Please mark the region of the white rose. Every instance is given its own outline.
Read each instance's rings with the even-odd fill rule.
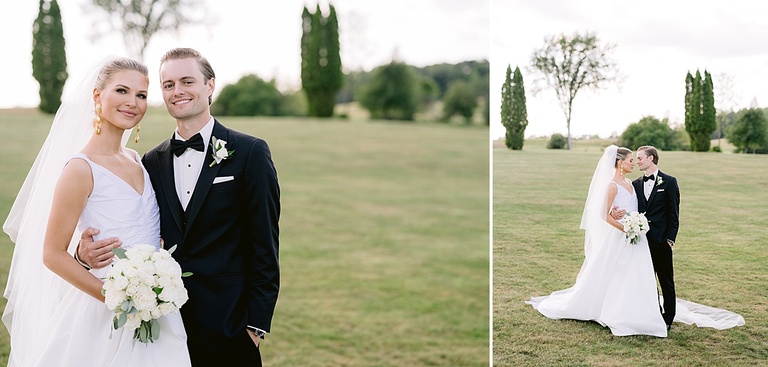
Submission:
[[[171,259],[163,261],[156,263],[156,272],[159,276],[163,277],[164,276],[172,278],[176,278],[181,276],[181,270],[180,266],[176,262]]]
[[[157,302],[157,297],[155,293],[152,289],[148,287],[144,287],[139,290],[132,298],[138,310],[149,310],[155,307]]]
[[[114,277],[112,282],[111,283],[115,290],[125,290],[129,283],[128,279],[124,276],[120,275],[118,275]]]
[[[113,311],[117,310],[120,306],[126,299],[126,294],[124,291],[112,289],[107,291],[105,295],[105,303],[108,308]]]
[[[127,315],[127,320],[124,326],[127,330],[134,330],[139,327],[140,324],[142,320],[139,315],[139,313],[135,313]]]

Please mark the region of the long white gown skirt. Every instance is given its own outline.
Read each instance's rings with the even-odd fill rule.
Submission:
[[[554,319],[572,319],[597,322],[609,328],[613,334],[619,336],[636,335],[667,336],[666,325],[661,315],[661,304],[656,285],[656,279],[647,240],[644,235],[637,244],[632,245],[626,239],[624,233],[606,223],[605,228],[597,233],[588,233],[585,243],[590,244],[585,250],[586,256],[574,285],[570,288],[553,292],[549,296],[533,297],[527,302],[546,317]],[[744,325],[743,317],[733,312],[678,299],[675,321],[699,326],[723,329]],[[618,185],[618,193],[612,204],[629,212],[637,210],[637,200],[635,194]]]

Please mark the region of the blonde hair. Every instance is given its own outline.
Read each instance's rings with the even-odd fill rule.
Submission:
[[[652,157],[652,160],[654,164],[658,165],[659,160],[659,156],[658,152],[656,148],[652,146],[642,146],[638,148],[638,151],[643,150],[646,154],[647,155]]]
[[[627,157],[632,155],[632,151],[630,149],[623,147],[619,147],[617,150],[617,154],[615,163],[614,167],[618,167],[619,160],[620,161],[622,161],[627,158]]]
[[[104,66],[102,68],[96,80],[95,87],[101,90],[105,88],[108,83],[116,73],[126,70],[133,70],[141,73],[148,78],[148,70],[147,66],[136,60],[122,57],[110,61]]]

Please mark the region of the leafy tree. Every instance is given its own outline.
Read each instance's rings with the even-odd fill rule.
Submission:
[[[453,116],[457,114],[464,117],[466,123],[471,124],[474,111],[477,106],[477,98],[468,83],[464,81],[454,81],[451,85],[445,95],[443,107],[443,120],[448,121]]]
[[[291,108],[287,107],[295,102],[286,97],[276,88],[274,80],[267,82],[255,75],[251,74],[241,77],[236,83],[227,85],[223,88],[216,99],[215,103],[211,106],[212,114],[216,115],[239,116],[275,116],[295,114],[296,112],[295,107]]]
[[[568,142],[567,138],[561,134],[557,133],[553,134],[552,134],[548,143],[547,146],[548,149],[565,149]]]
[[[478,97],[484,97],[488,96],[489,90],[489,64],[487,60],[466,61],[455,64],[442,63],[419,68],[416,68],[417,72],[435,81],[439,88],[438,98],[443,98],[448,89],[453,82],[460,80],[468,82]]]
[[[204,6],[204,0],[91,0],[90,5],[86,4],[85,9],[86,13],[92,13],[90,9],[96,9],[108,15],[108,22],[103,17],[99,17],[93,24],[93,37],[97,38],[106,31],[115,31],[124,37],[130,55],[140,60],[144,60],[144,52],[153,36],[164,31],[177,31],[184,26],[190,24],[210,24],[211,14]],[[104,24],[112,28],[105,30]]]
[[[370,111],[372,118],[413,120],[414,115],[418,108],[420,98],[419,75],[409,66],[401,62],[393,61],[391,63],[374,69],[369,81],[362,90],[360,98],[361,105]]]
[[[534,93],[541,91],[543,87],[537,86],[542,83],[547,87],[554,89],[561,107],[565,115],[568,132],[567,147],[571,149],[571,122],[573,103],[577,93],[585,87],[596,90],[608,83],[618,81],[618,65],[608,56],[616,45],[603,43],[591,31],[581,35],[577,32],[571,36],[561,35],[545,37],[545,46],[533,52],[531,56],[532,70],[539,73],[540,77],[535,82]]]
[[[670,127],[666,118],[661,121],[653,116],[645,116],[637,122],[629,125],[621,135],[619,141],[619,145],[635,149],[641,146],[650,145],[665,151],[678,150],[682,149],[682,143],[677,132]]]
[[[305,6],[302,15],[302,27],[303,31],[301,41],[302,67],[301,71],[302,87],[307,97],[309,115],[320,117],[329,117],[333,115],[336,95],[343,86],[343,77],[339,46],[338,23],[335,8],[330,4],[330,13],[327,17],[323,16],[318,3],[315,13],[311,13]]]
[[[752,108],[744,112],[741,117],[730,129],[728,133],[728,140],[739,149],[743,153],[762,151],[768,148],[768,122],[765,113],[761,110]]]
[[[61,97],[64,85],[68,76],[64,37],[60,9],[56,0],[40,0],[38,15],[33,24],[33,41],[32,60],[33,76],[39,82],[40,110],[50,114],[55,113],[61,104]]]

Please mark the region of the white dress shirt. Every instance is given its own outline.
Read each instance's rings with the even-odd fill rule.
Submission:
[[[644,181],[644,193],[646,200],[648,200],[651,194],[656,182],[657,179],[658,181],[658,170],[657,168],[654,172],[650,173],[646,172],[647,174],[646,176],[654,175],[654,180],[652,180]]]
[[[209,121],[199,132],[202,137],[204,144],[204,149],[202,152],[192,149],[188,149],[180,156],[173,156],[174,172],[174,179],[176,192],[183,208],[186,209],[194,190],[207,154],[214,124],[214,119],[212,116]],[[174,139],[185,141],[179,134],[177,129],[174,135]]]

